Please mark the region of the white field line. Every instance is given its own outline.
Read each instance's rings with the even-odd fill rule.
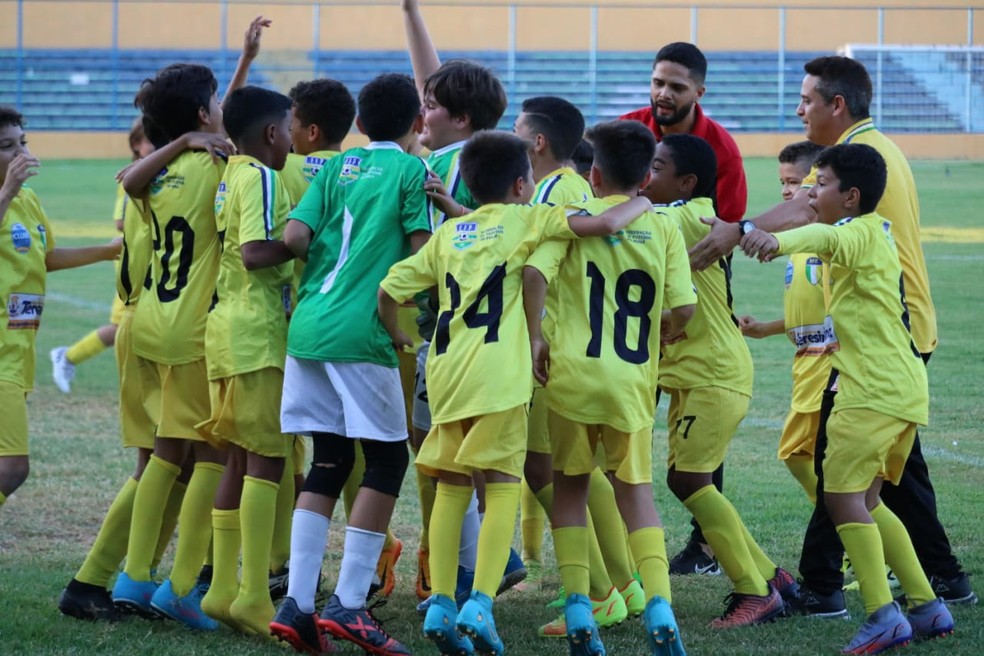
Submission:
[[[60,303],[77,307],[108,313],[111,309],[111,305],[103,302],[90,301],[73,296],[50,291],[46,293],[46,299]]]

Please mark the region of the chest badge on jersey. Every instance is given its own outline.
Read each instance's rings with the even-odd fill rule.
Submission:
[[[792,260],[791,260],[786,263],[784,278],[785,287],[789,288],[793,280],[794,272],[794,266]]]
[[[805,272],[806,278],[811,285],[816,285],[820,283],[822,279],[822,260],[815,257],[811,257],[806,259],[805,268]]]
[[[343,186],[351,183],[357,180],[361,174],[361,158],[356,156],[348,156],[344,158],[342,167],[339,175],[338,184]]]
[[[458,250],[463,250],[471,246],[477,241],[478,235],[478,224],[475,222],[459,222],[455,224],[455,229],[452,238],[452,246]]]
[[[214,202],[214,211],[217,216],[220,213],[225,203],[227,188],[225,181],[221,181],[217,190]]]
[[[158,173],[151,182],[149,187],[151,195],[156,195],[163,189],[165,180],[168,174],[168,168],[164,166]]]
[[[29,230],[22,223],[14,223],[11,227],[11,237],[15,250],[22,254],[28,253],[31,245],[31,238]]]
[[[613,247],[618,246],[621,242],[624,235],[624,230],[619,230],[617,233],[603,237],[607,244]]]

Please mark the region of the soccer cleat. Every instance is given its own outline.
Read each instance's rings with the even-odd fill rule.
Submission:
[[[575,594],[567,597],[565,611],[566,636],[571,656],[605,656],[605,649],[599,635],[598,625],[594,617],[594,603],[587,596],[580,594]],[[613,587],[616,597],[621,598]]]
[[[63,591],[59,600],[58,608],[64,615],[86,620],[97,620],[115,622],[123,619],[123,615],[114,603],[109,591],[99,586],[83,583],[73,578]]]
[[[788,603],[787,610],[810,617],[826,619],[840,619],[849,620],[850,616],[846,608],[843,590],[835,590],[829,594],[823,594],[813,590],[800,581],[799,586],[799,597]]]
[[[342,606],[337,595],[332,594],[317,621],[319,627],[336,637],[354,643],[368,653],[378,656],[410,656],[411,652],[403,645],[388,635],[368,608],[348,609]]]
[[[53,380],[57,388],[63,393],[68,394],[71,390],[71,383],[74,378],[76,371],[75,365],[67,359],[67,347],[62,346],[54,348],[50,352],[50,357],[52,365],[52,374]]]
[[[685,650],[675,616],[670,604],[664,597],[655,596],[646,604],[643,620],[646,628],[652,656],[686,656]]]
[[[268,579],[268,585],[271,601],[276,602],[285,597],[288,589],[289,573],[289,567],[285,565],[276,572],[269,572]]]
[[[455,601],[459,610],[469,598],[471,593],[474,580],[474,572],[459,565],[458,568],[455,595]],[[430,605],[431,596],[417,605],[416,610],[422,615],[426,615]]]
[[[438,594],[431,596],[429,606],[423,626],[423,633],[426,638],[435,644],[442,655],[461,656],[470,656],[475,653],[471,641],[459,633],[456,624],[458,609],[454,601],[445,595]]]
[[[774,576],[768,581],[769,585],[776,589],[779,593],[784,603],[783,616],[787,616],[787,611],[799,598],[800,594],[799,589],[799,585],[793,576],[787,571],[780,567],[776,567]]]
[[[893,601],[883,606],[869,616],[851,641],[841,652],[842,654],[863,655],[869,655],[881,653],[889,649],[897,648],[908,644],[913,636],[913,630],[897,603]]]
[[[158,584],[153,581],[136,581],[130,578],[125,572],[121,572],[117,579],[112,592],[113,603],[124,612],[136,614],[146,619],[158,620],[163,618],[152,608],[151,601],[158,588]]]
[[[782,614],[785,605],[778,591],[769,584],[767,595],[761,596],[734,592],[725,597],[728,606],[724,614],[710,623],[710,627],[714,629],[726,629],[759,624],[771,621]]]
[[[431,594],[431,580],[429,562],[429,552],[423,548],[419,548],[417,556],[417,561],[416,594],[419,600],[426,600]]]
[[[519,554],[516,550],[511,548],[509,556],[496,596],[500,595],[524,580],[528,573]]]
[[[610,628],[621,624],[629,615],[626,605],[622,596],[616,588],[612,587],[607,597],[602,600],[590,599],[593,619],[599,628]],[[570,633],[566,624],[567,608],[570,602],[565,602],[565,613],[553,621],[538,628],[538,636],[550,638],[562,638],[569,637]],[[585,595],[574,595],[580,597]]]
[[[459,632],[470,638],[476,653],[486,656],[502,656],[504,649],[503,644],[497,633],[492,612],[492,599],[480,592],[473,591],[469,599],[459,611],[456,624]]]
[[[396,574],[395,567],[402,553],[403,542],[394,537],[392,542],[389,548],[382,551],[377,564],[376,574],[379,580],[379,587],[377,594],[383,597],[389,597],[392,593],[395,587],[396,581]]]
[[[679,575],[699,574],[714,575],[720,575],[722,571],[716,559],[707,555],[701,545],[695,542],[688,542],[684,549],[674,556],[669,562],[669,573]]]
[[[954,630],[954,620],[943,600],[938,598],[907,610],[907,619],[917,639],[932,639],[952,634]]]
[[[558,590],[558,596],[554,599],[546,604],[546,608],[553,609],[564,609],[566,605],[566,592],[562,584]]]
[[[971,588],[969,578],[966,573],[962,572],[956,577],[949,579],[934,575],[930,577],[930,584],[935,594],[944,601],[947,605],[973,605],[977,603],[978,598]]]
[[[303,653],[314,654],[331,653],[336,651],[334,644],[326,639],[318,625],[317,615],[313,613],[307,614],[300,611],[294,599],[286,596],[270,625],[270,631],[273,636],[282,641],[289,643],[295,650]]]
[[[527,571],[527,575],[525,580],[515,585],[514,589],[523,593],[536,591],[542,582],[543,578],[543,566],[541,561],[530,559],[523,562],[524,566]]]
[[[646,597],[644,591],[640,582],[633,578],[629,583],[618,592],[624,600],[628,615],[633,617],[637,617],[643,613],[646,607]]]
[[[206,631],[213,631],[218,629],[219,623],[201,610],[202,588],[196,584],[187,595],[180,597],[173,591],[171,581],[167,580],[155,592],[151,601],[151,606],[161,614],[192,629]]]

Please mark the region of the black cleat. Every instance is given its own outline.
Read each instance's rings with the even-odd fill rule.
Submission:
[[[65,615],[85,620],[117,622],[123,619],[123,615],[113,602],[110,592],[102,587],[85,583],[72,579],[63,591],[59,600],[58,608]]]

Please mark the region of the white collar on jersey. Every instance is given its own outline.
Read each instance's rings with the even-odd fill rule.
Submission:
[[[379,149],[381,150],[388,149],[397,150],[402,152],[403,148],[398,144],[391,141],[372,141],[365,148],[368,150],[375,150]]]
[[[468,140],[461,140],[461,141],[450,144],[437,150],[432,152],[432,156],[439,156],[444,154],[452,150],[461,148]]]

